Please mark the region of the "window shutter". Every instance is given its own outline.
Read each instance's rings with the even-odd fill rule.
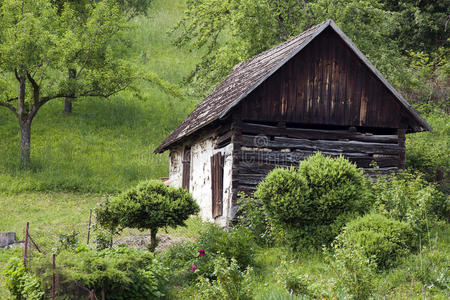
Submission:
[[[190,154],[190,148],[185,148],[183,156],[183,160],[182,162],[183,166],[182,181],[182,188],[183,188],[189,191],[190,179]]]
[[[223,174],[224,172],[223,167],[224,161],[222,153],[217,153],[211,157],[211,174],[212,196],[212,214],[213,218],[220,216],[222,216],[223,212]]]

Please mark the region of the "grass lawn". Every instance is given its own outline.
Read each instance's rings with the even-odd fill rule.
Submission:
[[[85,193],[116,193],[132,186],[141,180],[168,176],[168,160],[166,154],[153,154],[153,151],[186,116],[200,99],[189,97],[183,100],[168,95],[150,82],[137,82],[134,88],[114,96],[107,100],[94,98],[86,99],[77,99],[74,103],[73,114],[69,116],[63,115],[63,100],[56,100],[47,104],[39,111],[32,124],[31,135],[31,168],[27,170],[21,169],[19,159],[19,130],[18,121],[9,110],[0,107],[0,192],[13,193],[36,191],[47,192],[51,191]],[[185,0],[155,0],[150,9],[148,17],[137,17],[134,37],[137,56],[145,56],[139,64],[149,71],[158,74],[162,79],[174,84],[182,85],[183,78],[191,72],[198,60],[196,52],[178,48],[174,46],[168,32],[180,18],[185,7]]]

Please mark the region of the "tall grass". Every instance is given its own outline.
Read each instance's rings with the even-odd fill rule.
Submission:
[[[19,131],[18,122],[12,114],[5,109],[0,109],[0,192],[14,193],[26,191],[55,191],[115,193],[135,184],[141,180],[166,176],[168,172],[167,155],[156,155],[152,152],[158,145],[186,116],[196,103],[196,99],[179,100],[166,94],[148,82],[138,82],[134,89],[117,95],[108,100],[100,99],[79,99],[74,104],[74,113],[69,116],[63,115],[63,101],[50,102],[40,110],[32,124],[31,151],[31,167],[25,170],[20,167],[19,154]],[[185,4],[183,0],[156,0],[150,9],[148,17],[141,17],[135,20],[137,24],[132,35],[135,41],[136,53],[141,53],[140,62],[147,71],[156,73],[163,79],[172,83],[181,84],[183,79],[193,68],[197,60],[195,53],[179,49],[173,46],[167,32],[177,21],[182,14]]]

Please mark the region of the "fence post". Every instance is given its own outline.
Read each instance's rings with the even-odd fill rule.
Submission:
[[[90,236],[91,220],[92,213],[92,209],[90,209],[89,216],[88,232],[87,235],[87,245],[89,245]]]
[[[55,300],[56,298],[56,284],[55,271],[56,267],[55,254],[52,254],[52,300]]]
[[[26,268],[27,265],[27,252],[28,244],[29,226],[29,222],[26,223],[25,235],[24,248],[23,263]]]

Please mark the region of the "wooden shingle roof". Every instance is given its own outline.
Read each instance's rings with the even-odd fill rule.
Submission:
[[[232,72],[226,77],[224,81],[215,88],[213,92],[206,97],[192,112],[162,143],[154,152],[161,153],[168,149],[172,144],[177,142],[216,120],[223,118],[228,112],[257,87],[306,46],[317,36],[327,28],[331,27],[393,94],[417,122],[419,126],[416,131],[425,130],[431,131],[431,127],[419,115],[409,104],[387,81],[381,74],[367,59],[338,27],[332,20],[328,20],[310,28],[299,35],[281,44],[259,54],[235,66]]]

